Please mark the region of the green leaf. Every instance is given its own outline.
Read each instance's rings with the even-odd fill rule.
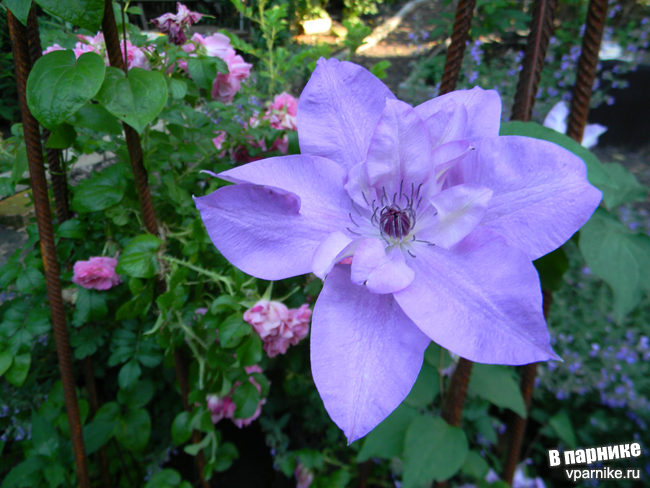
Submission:
[[[568,150],[583,160],[587,167],[587,176],[590,183],[602,191],[604,196],[618,192],[618,188],[611,180],[605,168],[594,154],[571,138],[552,129],[543,126],[534,122],[528,122],[512,121],[502,123],[500,129],[500,135],[516,135],[525,136],[552,142]]]
[[[139,68],[132,68],[128,73],[128,79],[122,70],[109,67],[106,71],[104,82],[95,98],[101,104],[113,115],[134,128],[137,132],[141,133],[147,125],[155,119],[164,107],[168,97],[166,78],[158,71],[149,71]]]
[[[192,456],[196,456],[201,450],[208,446],[210,442],[210,436],[205,436],[202,441],[198,443],[185,446],[184,451],[188,454]]]
[[[236,418],[246,419],[254,415],[260,400],[257,388],[250,382],[246,382],[238,387],[233,393],[232,398],[237,407],[234,416]]]
[[[45,279],[42,272],[35,268],[27,268],[19,273],[16,283],[19,292],[27,294],[32,294],[38,291],[45,286]]]
[[[162,243],[160,239],[150,234],[144,234],[136,237],[126,246],[123,253],[120,257],[116,271],[119,273],[138,278],[150,278],[156,275],[158,268],[156,253]]]
[[[106,110],[103,106],[98,104],[88,103],[82,107],[67,120],[68,124],[78,127],[86,128],[98,132],[103,132],[114,135],[120,135],[122,132],[122,126],[116,118]]]
[[[65,149],[73,145],[77,136],[75,129],[70,125],[66,123],[62,123],[62,124],[53,129],[45,145],[46,148],[61,149]]]
[[[186,82],[181,79],[173,78],[169,78],[169,87],[173,98],[177,100],[183,99],[187,93],[187,86]]]
[[[95,95],[102,85],[105,68],[104,60],[97,53],[84,53],[77,59],[72,50],[60,50],[51,52],[40,58],[34,65],[29,75],[27,83],[27,100],[30,111],[39,122],[51,131],[64,122]]]
[[[212,85],[217,75],[217,57],[202,56],[200,57],[192,57],[187,60],[187,64],[190,76],[195,83],[200,87],[209,91],[212,89]]]
[[[465,434],[461,428],[449,426],[444,420],[439,417],[418,416],[411,423],[407,430],[405,442],[404,457],[403,488],[417,488],[426,484],[430,484],[433,480],[440,481],[446,480],[458,472],[465,462],[468,452],[468,444]]]
[[[99,211],[107,209],[115,205],[121,201],[124,196],[127,181],[126,179],[125,170],[122,165],[114,165],[93,177],[78,184],[74,191],[74,195],[72,203],[72,208],[76,211],[82,213]]]
[[[129,388],[134,385],[137,380],[140,376],[141,372],[141,368],[139,364],[135,359],[131,359],[130,361],[125,364],[121,369],[118,375],[118,383],[121,388],[125,389]]]
[[[115,436],[118,442],[124,446],[128,450],[136,452],[142,451],[147,445],[151,432],[151,419],[146,409],[138,409],[130,411],[120,419],[115,427]]]
[[[366,436],[361,449],[357,457],[357,463],[363,462],[373,457],[388,459],[401,455],[404,449],[404,442],[407,429],[414,418],[418,416],[417,410],[402,403],[399,407],[395,410]]]
[[[554,430],[560,439],[566,443],[571,449],[576,449],[577,443],[571,420],[570,419],[568,414],[565,410],[561,410],[549,420],[549,424]]]
[[[10,262],[0,266],[0,289],[6,289],[10,282],[14,280],[19,274],[23,268],[17,263]]]
[[[436,395],[438,395],[440,390],[440,376],[435,368],[424,361],[422,367],[417,379],[408,396],[405,398],[404,403],[413,407],[426,407],[432,403]]]
[[[97,451],[109,441],[113,436],[116,421],[108,421],[101,419],[94,419],[93,421],[83,427],[83,433],[85,444],[86,454],[89,455]]]
[[[645,186],[638,182],[634,175],[618,163],[609,163],[604,165],[605,169],[614,185],[618,186],[618,191],[614,193],[610,192],[604,193],[603,200],[607,208],[612,210],[625,203],[632,202],[645,202],[648,190]]]
[[[181,478],[180,474],[176,471],[172,469],[164,469],[157,473],[149,480],[145,486],[145,488],[164,488],[175,487],[181,483]]]
[[[638,305],[645,291],[650,289],[650,275],[647,271],[650,267],[650,237],[644,234],[636,234],[600,207],[580,231],[579,248],[588,266],[595,275],[602,279],[612,288],[614,296],[614,314],[618,322]]]
[[[175,418],[172,424],[171,429],[172,440],[173,440],[175,444],[179,445],[183,444],[189,440],[191,436],[192,432],[191,420],[189,412],[180,412]]]
[[[20,22],[24,25],[26,25],[29,12],[31,5],[31,0],[3,0],[2,4],[6,6]]]
[[[11,366],[13,362],[13,355],[10,350],[6,349],[0,352],[0,376],[4,375],[4,374]]]
[[[149,403],[153,397],[155,390],[153,383],[150,379],[145,379],[126,389],[120,389],[117,396],[118,402],[132,409],[136,409],[144,406]]]
[[[250,334],[251,330],[250,325],[243,321],[241,314],[233,314],[224,320],[219,326],[219,337],[220,343],[224,348],[229,348],[237,346],[242,338]]]
[[[250,366],[259,363],[262,358],[262,342],[257,334],[252,334],[236,349],[236,356],[241,366]]]
[[[25,328],[31,335],[41,335],[50,331],[51,327],[51,318],[49,308],[35,308],[30,311],[27,317],[27,320],[25,324]]]
[[[101,319],[107,315],[108,311],[105,292],[88,289],[78,286],[78,293],[73,316],[72,324],[78,327],[85,323]]]
[[[483,364],[475,363],[473,367],[469,385],[469,389],[471,393],[487,400],[497,406],[501,407],[508,408],[524,418],[527,416],[526,407],[519,386],[513,378],[509,369],[504,366]]]
[[[27,353],[14,356],[12,365],[5,374],[6,380],[16,387],[21,387],[27,377],[31,362],[31,355],[28,353]]]
[[[489,465],[478,452],[474,451],[469,451],[466,461],[462,468],[463,473],[476,479],[483,479],[486,475],[490,469]]]
[[[98,31],[101,25],[104,11],[104,0],[35,0],[35,2],[48,12],[73,24],[93,32]]]
[[[533,262],[540,277],[542,289],[553,291],[559,290],[564,283],[563,276],[569,267],[568,259],[563,248],[559,248],[554,251],[541,257]]]
[[[121,411],[120,406],[115,402],[109,402],[100,407],[95,416],[93,421],[111,422],[115,422],[119,419]]]
[[[76,239],[82,239],[86,237],[87,230],[85,225],[81,221],[77,219],[71,219],[62,223],[58,228],[56,234],[58,237]]]

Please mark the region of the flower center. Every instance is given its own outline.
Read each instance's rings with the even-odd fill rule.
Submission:
[[[412,226],[412,210],[410,209],[403,210],[397,205],[393,204],[385,207],[381,210],[380,217],[379,227],[382,234],[386,235],[396,240],[401,240],[409,234]]]

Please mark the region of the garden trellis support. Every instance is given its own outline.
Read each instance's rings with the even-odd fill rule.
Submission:
[[[536,0],[533,5],[532,19],[512,112],[512,120],[529,121],[531,116],[550,38],[552,34],[553,22],[557,6],[557,0]],[[608,0],[590,0],[575,84],[569,117],[567,134],[575,140],[581,142],[588,116],[589,104],[596,75],[599,51],[605,24]],[[447,54],[439,95],[454,91],[457,82],[472,20],[476,0],[460,0],[456,12],[451,42]],[[459,426],[473,362],[461,358],[452,377],[447,397],[443,407],[442,416],[451,426]],[[527,419],[514,415],[510,428],[510,440],[501,478],[511,485],[520,455]],[[528,410],[532,397],[536,374],[537,362],[521,367],[521,392]],[[544,289],[544,316],[547,318],[552,299],[552,293]],[[445,481],[433,483],[435,487],[442,488],[447,485]]]
[[[39,125],[27,107],[26,90],[27,79],[31,66],[26,29],[9,10],[7,15],[13,55],[20,110],[26,146],[31,184],[47,290],[59,366],[64,394],[66,410],[68,419],[79,486],[83,488],[91,488],[74,377],[72,366],[72,353],[67,328],[53,228],[50,204],[44,165]]]

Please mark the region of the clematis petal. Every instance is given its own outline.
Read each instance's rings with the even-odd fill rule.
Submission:
[[[371,207],[371,202],[375,197],[375,189],[370,187],[365,160],[352,167],[348,173],[347,181],[345,185],[345,189],[352,200],[357,204],[363,208],[367,208]]]
[[[542,297],[538,275],[533,265],[524,253],[501,236],[484,228],[472,233],[451,250],[421,245],[416,258],[410,260],[409,265],[415,269],[416,277],[410,286],[394,295],[402,310],[435,342],[464,358],[481,363],[517,365],[558,358],[549,344],[549,335],[542,312]]]
[[[431,141],[432,147],[436,147],[458,139],[464,139],[468,121],[468,114],[465,106],[452,100],[448,100],[441,109],[425,119],[425,124],[429,132]]]
[[[370,186],[379,189],[385,188],[389,200],[402,189],[410,190],[412,184],[416,186],[426,181],[431,165],[431,146],[429,138],[429,133],[424,123],[410,105],[397,100],[387,100],[385,108],[372,136],[367,154],[366,165]]]
[[[313,211],[319,214],[327,213],[336,219],[343,215],[347,216],[350,209],[350,199],[343,187],[346,179],[346,172],[338,165],[332,161],[325,158],[313,156],[293,155],[270,158],[252,162],[221,173],[215,176],[234,183],[249,183],[269,186],[282,189],[299,195],[302,203],[301,214],[310,216]],[[346,216],[346,226],[351,223]]]
[[[365,158],[371,136],[384,108],[387,99],[395,99],[391,91],[377,78],[364,68],[348,62],[340,62],[335,59],[325,60],[321,57],[316,68],[299,99],[297,116],[300,148],[303,154],[324,156],[336,162],[347,170]]]
[[[459,90],[437,97],[418,106],[415,109],[423,120],[427,120],[431,116],[449,104],[450,100],[465,106],[468,114],[467,125],[463,138],[473,142],[480,139],[498,136],[501,116],[501,101],[498,93],[494,90],[484,90],[478,87],[468,90]]]
[[[350,443],[368,433],[395,409],[409,393],[421,368],[424,351],[431,341],[402,311],[390,294],[382,295],[371,293],[364,288],[353,284],[346,266],[336,266],[328,276],[314,309],[311,334],[311,363],[314,380],[326,409],[334,421],[344,432]]]
[[[599,137],[609,129],[603,125],[597,124],[587,124],[584,130],[582,141],[582,145],[587,148],[591,148],[596,145],[597,145]]]
[[[430,198],[441,190],[445,181],[447,175],[450,169],[467,155],[471,149],[469,141],[465,140],[457,140],[446,143],[435,148],[432,153],[432,166],[434,175],[430,175],[428,188],[426,194],[426,198]]]
[[[248,274],[265,280],[278,280],[311,272],[311,261],[317,247],[331,233],[341,227],[340,219],[329,213],[319,214],[312,210],[308,216],[303,215],[300,198],[293,193],[275,188],[249,184],[241,184],[222,188],[207,196],[194,199],[212,242],[228,261]]]
[[[391,293],[406,288],[413,280],[415,275],[413,270],[406,264],[404,255],[399,246],[394,246],[387,254],[383,244],[379,239],[370,238],[361,240],[354,254],[351,270],[351,281],[357,285],[365,285],[369,291],[380,294]]]
[[[422,226],[422,231],[415,230],[417,239],[427,241],[443,248],[448,249],[463,239],[479,225],[485,217],[493,191],[483,186],[462,184],[450,188],[432,197],[429,201],[437,213],[426,212],[417,227]]]
[[[543,122],[544,126],[552,129],[565,135],[567,128],[567,118],[569,114],[569,109],[565,101],[561,101],[556,103],[547,114]]]
[[[323,280],[337,262],[336,258],[353,240],[340,231],[336,231],[327,236],[316,249],[312,261],[312,272],[318,277]]]
[[[586,167],[582,160],[568,151],[550,142],[518,136],[503,136],[474,143],[476,149],[450,170],[447,180],[450,185],[465,183],[486,186],[494,191],[484,222],[491,228],[518,246],[534,260],[552,251],[564,243],[589,219],[601,200],[601,192],[587,182]]]

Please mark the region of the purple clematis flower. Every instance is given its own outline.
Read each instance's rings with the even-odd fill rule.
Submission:
[[[314,308],[311,339],[312,375],[327,410],[351,442],[367,434],[404,400],[417,378],[425,350],[431,340],[461,356],[477,362],[516,365],[555,358],[543,316],[539,277],[531,261],[559,247],[586,222],[601,200],[601,193],[587,182],[585,165],[580,158],[552,143],[523,137],[498,137],[501,107],[498,93],[477,88],[443,95],[414,108],[396,99],[384,84],[361,66],[322,58],[298,101],[298,133],[302,154],[261,160],[220,173],[218,177],[234,183],[195,201],[215,246],[233,265],[260,279],[277,280],[312,272],[324,280],[324,287]]]

